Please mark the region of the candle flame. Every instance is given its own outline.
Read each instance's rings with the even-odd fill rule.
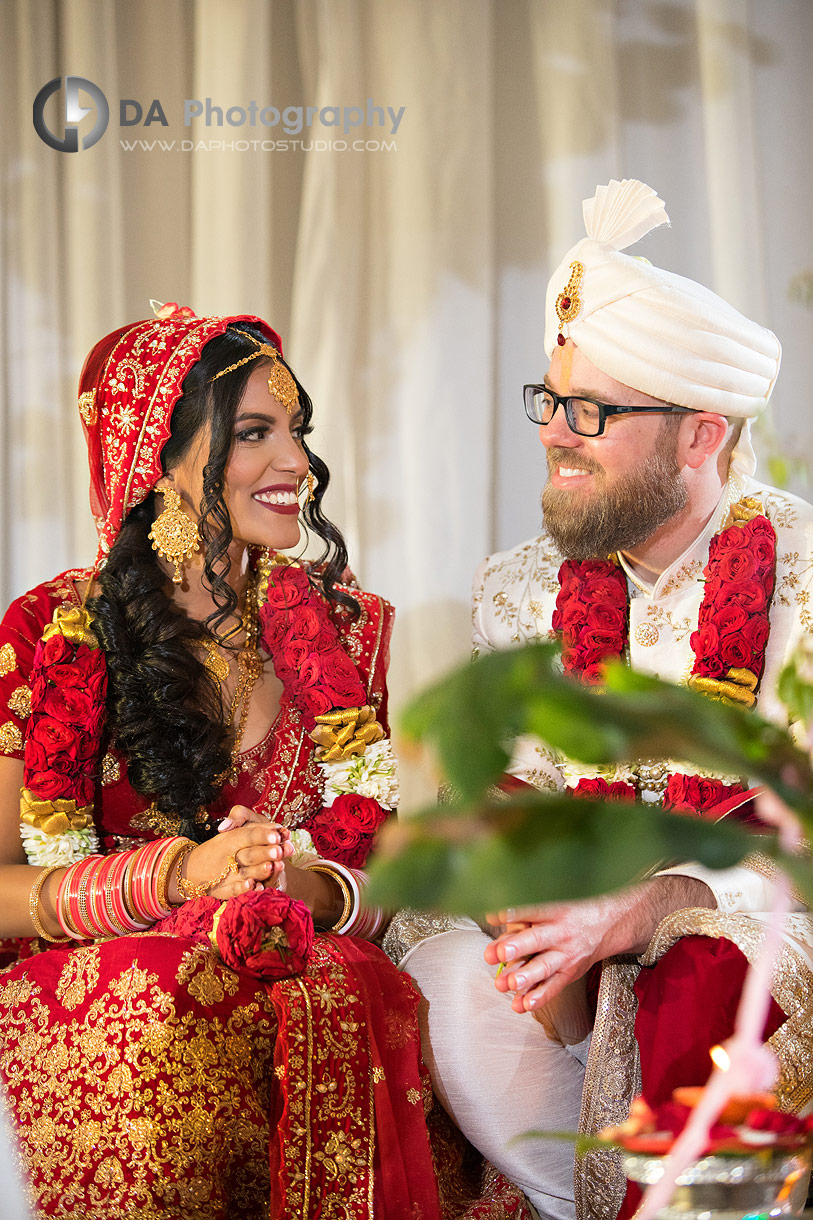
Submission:
[[[714,1064],[719,1070],[724,1072],[729,1070],[730,1064],[730,1057],[722,1046],[718,1045],[710,1049],[710,1056]]]

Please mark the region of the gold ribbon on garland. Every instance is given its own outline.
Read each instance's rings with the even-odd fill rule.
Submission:
[[[71,830],[77,831],[90,828],[93,824],[93,805],[77,807],[76,802],[68,799],[46,800],[38,799],[28,788],[22,788],[20,798],[20,818],[22,822],[33,827],[47,835],[59,835]]]

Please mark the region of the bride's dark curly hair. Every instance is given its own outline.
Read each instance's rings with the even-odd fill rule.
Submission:
[[[194,650],[207,635],[221,638],[220,630],[236,611],[239,599],[228,582],[232,528],[224,496],[226,467],[233,447],[235,417],[249,377],[258,366],[272,363],[261,355],[213,382],[216,374],[257,349],[244,333],[266,343],[268,337],[246,323],[236,323],[206,344],[197,363],[189,370],[171,417],[171,434],[162,451],[162,469],[168,473],[183,459],[204,427],[212,429],[208,459],[204,469],[199,531],[205,543],[203,579],[217,607],[204,623],[190,618],[171,598],[171,583],[159,565],[147,534],[162,506],[155,491],[129,513],[98,578],[101,593],[89,602],[96,633],[107,657],[109,730],[127,759],[129,780],[135,791],[154,801],[161,813],[181,815],[183,833],[199,840],[210,832],[194,821],[196,812],[214,801],[220,788],[215,779],[229,767],[232,729],[225,721],[219,687]],[[325,517],[320,506],[329,481],[328,467],[302,440],[316,483],[314,498],[302,511],[307,528],[324,541],[318,577],[328,600],[344,604],[355,615],[359,604],[336,586],[347,565],[346,546],[338,529]],[[313,404],[291,370],[302,410],[302,435],[309,433]]]

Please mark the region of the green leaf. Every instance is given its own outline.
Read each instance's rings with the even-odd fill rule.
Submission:
[[[714,869],[734,866],[753,848],[753,839],[735,822],[708,823],[700,819],[669,814],[658,808],[629,803],[579,800],[567,795],[531,791],[512,799],[459,808],[429,811],[399,824],[390,840],[384,834],[381,851],[372,862],[371,902],[477,914],[502,907],[587,898],[622,888],[663,863],[692,859]]]

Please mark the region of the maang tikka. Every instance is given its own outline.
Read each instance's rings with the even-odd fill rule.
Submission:
[[[184,559],[189,560],[200,548],[201,539],[196,525],[181,508],[181,497],[175,489],[169,486],[156,488],[164,497],[164,509],[154,521],[148,535],[154,549],[160,557],[174,565],[173,583],[180,584],[182,580],[180,566]]]

